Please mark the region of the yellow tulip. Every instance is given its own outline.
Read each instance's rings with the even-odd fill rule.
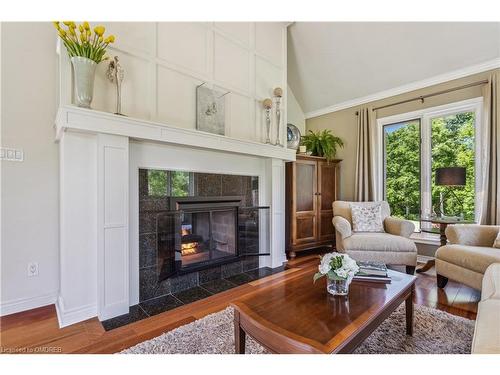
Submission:
[[[82,33],[80,36],[80,39],[83,44],[86,40],[85,34]]]
[[[59,34],[62,38],[66,37],[66,31],[62,29],[59,30]]]
[[[98,40],[100,41],[98,42],[103,42],[103,36],[99,36]]]
[[[73,28],[69,28],[69,31],[71,35],[76,36],[75,30]]]
[[[56,21],[53,22],[53,23],[56,29],[59,30],[60,30],[60,22]]]
[[[103,26],[98,26],[94,28],[95,35],[96,33],[98,36],[102,36],[103,35],[105,31],[105,27]]]
[[[90,30],[90,26],[88,22],[86,21],[84,21],[83,24],[84,29],[86,30]]]
[[[63,21],[63,24],[69,27],[70,26],[72,22],[70,21]]]
[[[84,27],[81,25],[79,25],[79,32],[82,33],[84,32]]]
[[[76,29],[76,24],[73,22],[71,22],[69,26],[71,29]]]
[[[115,36],[113,35],[108,36],[105,40],[105,42],[109,44],[110,43],[114,43],[115,40]]]

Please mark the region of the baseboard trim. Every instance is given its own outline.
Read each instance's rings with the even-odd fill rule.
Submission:
[[[4,316],[20,312],[37,308],[53,304],[57,301],[57,293],[55,290],[54,292],[39,296],[27,298],[21,298],[14,300],[7,301],[0,304],[0,316]]]
[[[70,309],[65,309],[64,304],[63,297],[59,296],[55,304],[59,326],[61,328],[83,321],[97,316],[97,306],[93,304]]]

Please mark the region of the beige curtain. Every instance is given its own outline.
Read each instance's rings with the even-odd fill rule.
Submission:
[[[484,106],[483,115],[483,122],[481,138],[482,154],[483,158],[482,175],[482,185],[479,197],[480,208],[479,213],[479,222],[483,224],[500,225],[500,164],[499,166],[500,154],[499,146],[500,140],[500,98],[498,94],[499,81],[500,75],[497,72],[489,77],[489,81],[483,89]]]
[[[374,141],[376,137],[375,118],[372,108],[363,108],[358,111],[357,121],[358,135],[355,180],[355,199],[358,201],[373,201],[375,198],[374,164],[374,154],[375,152]]]

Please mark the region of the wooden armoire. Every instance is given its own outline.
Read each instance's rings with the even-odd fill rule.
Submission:
[[[328,162],[326,158],[302,155],[297,155],[296,161],[286,163],[286,239],[287,243],[286,250],[291,258],[295,258],[296,252],[324,246],[334,246],[334,228],[332,222],[333,215],[332,210],[332,203],[336,200],[339,183],[339,172],[341,160],[337,159]]]

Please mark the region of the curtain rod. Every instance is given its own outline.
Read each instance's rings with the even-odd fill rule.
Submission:
[[[479,81],[464,85],[444,90],[420,96],[405,100],[385,105],[373,108],[373,111],[398,105],[403,104],[410,102],[419,100],[423,103],[425,99],[431,97],[463,89],[481,85],[485,84],[489,82],[488,80]],[[356,111],[356,116],[360,114]]]

